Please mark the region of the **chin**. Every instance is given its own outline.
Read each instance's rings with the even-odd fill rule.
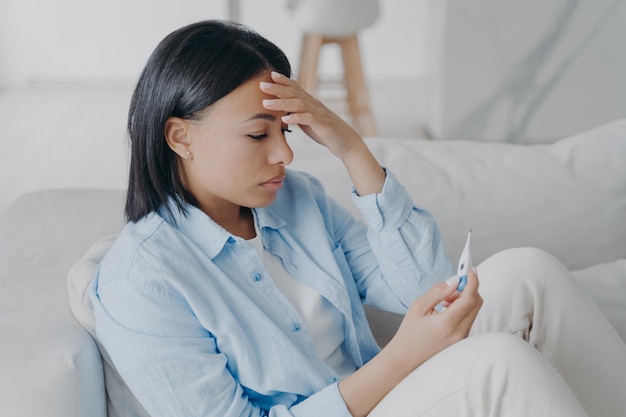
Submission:
[[[260,198],[249,202],[249,205],[243,205],[250,208],[262,208],[267,207],[271,205],[275,202],[276,198],[276,194],[274,196],[266,198]]]

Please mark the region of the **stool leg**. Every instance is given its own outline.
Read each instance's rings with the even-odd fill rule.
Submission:
[[[300,59],[300,65],[298,75],[298,82],[308,93],[314,95],[317,88],[318,80],[317,74],[320,52],[323,42],[323,36],[320,34],[315,34],[307,33],[303,35]]]
[[[357,35],[354,35],[338,41],[340,46],[344,65],[345,77],[345,82],[348,93],[348,100],[351,116],[356,128],[363,136],[376,136],[377,133],[375,123],[370,109],[368,93],[363,73]]]

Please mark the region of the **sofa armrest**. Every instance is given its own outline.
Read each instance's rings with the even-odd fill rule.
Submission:
[[[101,236],[122,230],[123,193],[119,191],[51,190],[24,194],[0,213],[0,346],[0,415],[23,417],[42,415],[50,417],[106,417],[106,407],[102,364],[98,350],[93,340],[74,318],[69,308],[66,281],[68,271],[90,245]]]

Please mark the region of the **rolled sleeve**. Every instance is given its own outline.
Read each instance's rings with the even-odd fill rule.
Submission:
[[[302,402],[290,408],[291,415],[298,417],[317,417],[322,416],[345,417],[352,417],[339,391],[338,383],[333,383]],[[276,417],[280,416],[280,414],[275,414]],[[274,416],[271,412],[269,416]]]
[[[353,189],[352,194],[353,202],[360,211],[371,229],[375,231],[380,231],[399,228],[406,220],[409,216],[414,208],[412,200],[404,188],[392,173],[386,168],[386,177],[381,193],[371,194],[360,196]]]
[[[433,216],[429,211],[415,206],[411,197],[393,174],[386,168],[386,179],[381,193],[358,196],[353,189],[352,198],[368,226],[368,240],[371,248],[375,255],[382,274],[378,279],[371,279],[377,275],[368,275],[361,285],[362,294],[367,294],[365,302],[377,307],[394,311],[393,302],[389,303],[389,294],[395,294],[392,300],[400,300],[404,310],[417,297],[421,295],[435,283],[448,277],[453,271],[442,244],[440,232]]]

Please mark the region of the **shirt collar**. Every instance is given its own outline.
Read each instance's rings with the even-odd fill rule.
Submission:
[[[213,220],[200,209],[183,201],[183,206],[185,213],[177,206],[173,198],[169,197],[167,205],[171,209],[168,211],[165,205],[159,208],[158,213],[166,222],[179,231],[199,247],[212,259],[219,253],[232,235]]]
[[[274,229],[278,229],[284,226],[286,223],[281,216],[280,217],[273,206],[269,206],[269,207],[253,209],[257,223],[258,228],[261,229],[267,227]]]
[[[217,256],[227,243],[243,239],[233,235],[218,224],[201,210],[193,205],[183,202],[183,206],[186,212],[186,214],[181,211],[176,204],[173,198],[169,197],[168,203],[171,213],[167,210],[165,205],[158,209],[158,213],[165,221],[195,243],[199,247],[212,259]],[[285,225],[285,221],[271,207],[253,209],[257,223],[258,229],[261,230],[266,227],[277,229]]]

